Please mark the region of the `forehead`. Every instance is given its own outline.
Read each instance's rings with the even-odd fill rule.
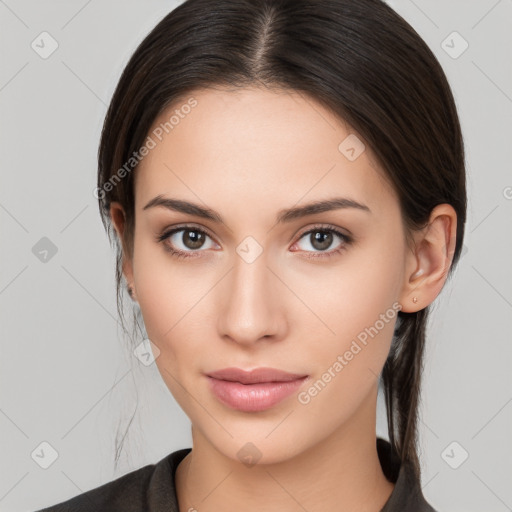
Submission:
[[[393,190],[383,177],[373,153],[363,139],[342,120],[307,95],[294,91],[247,88],[234,90],[220,89],[205,89],[194,91],[169,107],[156,119],[148,135],[155,145],[142,160],[136,172],[136,207],[139,211],[153,197],[160,194],[203,202],[218,211],[226,211],[240,200],[246,210],[254,212],[258,207],[277,210],[301,202],[327,198],[335,195],[348,197],[369,205],[373,212],[380,213],[398,204]]]

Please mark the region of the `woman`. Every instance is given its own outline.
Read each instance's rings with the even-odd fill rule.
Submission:
[[[466,200],[463,140],[452,93],[441,67],[422,39],[400,16],[380,0],[219,0],[187,0],[163,19],[138,47],[123,73],[108,110],[100,144],[97,195],[103,222],[117,249],[117,284],[120,303],[124,284],[141,313],[158,369],[170,391],[191,420],[193,445],[45,511],[83,510],[216,511],[304,510],[433,511],[421,493],[417,448],[417,415],[427,314],[461,254],[466,214]],[[390,442],[376,437],[376,407],[379,384],[385,393]]]

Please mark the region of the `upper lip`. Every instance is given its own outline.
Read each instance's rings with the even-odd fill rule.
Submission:
[[[265,367],[257,368],[250,371],[246,371],[239,368],[231,367],[211,372],[210,371],[207,375],[216,379],[237,382],[244,384],[249,384],[269,382],[283,382],[295,380],[308,376],[286,372],[278,369]]]

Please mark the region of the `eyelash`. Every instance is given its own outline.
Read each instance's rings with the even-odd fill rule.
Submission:
[[[349,245],[353,242],[352,237],[341,232],[335,227],[331,225],[319,225],[312,228],[300,235],[299,240],[312,233],[319,232],[335,234],[343,241],[339,248],[329,251],[320,251],[310,254],[305,258],[329,258],[337,255],[343,251]],[[174,234],[181,231],[194,231],[214,239],[207,231],[192,225],[182,225],[166,231],[156,237],[156,241],[164,244],[164,248],[174,257],[181,259],[186,259],[196,257],[193,253],[198,253],[202,250],[190,251],[183,251],[174,249],[169,245],[164,242]]]

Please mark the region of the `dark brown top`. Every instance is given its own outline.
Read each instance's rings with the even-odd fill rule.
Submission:
[[[179,512],[174,481],[176,468],[186,455],[191,452],[191,448],[184,448],[171,453],[155,464],[151,464],[126,474],[110,482],[85,492],[65,501],[39,511],[40,512]],[[377,446],[379,458],[385,476],[396,485],[385,506],[379,512],[436,512],[423,498],[420,483],[408,463],[402,464],[392,451],[390,443],[377,437]]]

